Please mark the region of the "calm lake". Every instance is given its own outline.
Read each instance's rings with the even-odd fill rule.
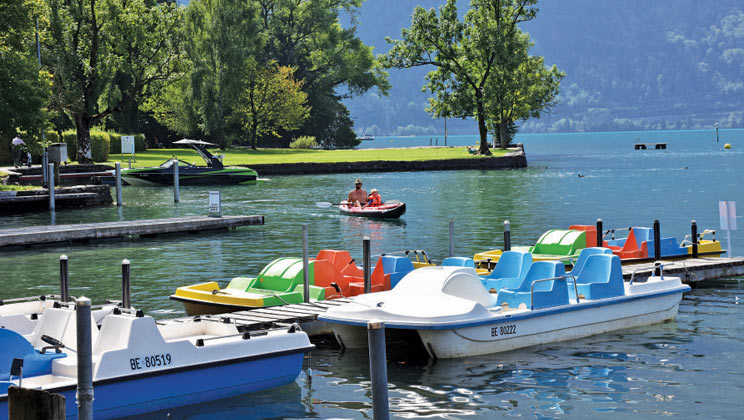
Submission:
[[[232,277],[255,274],[275,258],[301,255],[301,225],[309,225],[311,255],[322,249],[346,249],[360,262],[363,236],[371,237],[373,254],[423,248],[435,261],[447,256],[450,219],[455,222],[455,254],[465,256],[503,246],[503,220],[511,221],[512,244],[531,245],[546,229],[604,221],[604,228],[652,225],[654,218],[661,221],[662,235],[680,238],[689,233],[692,218],[701,229],[719,229],[718,200],[733,200],[739,204],[738,215],[744,215],[744,130],[721,130],[718,144],[714,130],[517,135],[517,141],[525,144],[529,168],[520,170],[369,173],[275,177],[254,186],[222,187],[223,214],[263,214],[267,223],[230,232],[168,236],[0,251],[0,299],[58,292],[58,260],[61,253],[70,256],[70,294],[90,297],[95,301],[120,297],[120,260],[131,259],[133,304],[157,318],[185,316],[181,305],[167,298],[178,286],[214,280],[225,286]],[[656,416],[738,418],[744,408],[744,362],[744,278],[706,282],[684,297],[677,321],[496,355],[443,361],[391,362],[388,367],[392,416],[404,417],[491,418],[498,416],[518,416],[535,418]],[[306,360],[305,369],[294,384],[261,393],[149,415],[141,418],[207,419],[250,418],[372,418],[367,354],[323,345]],[[122,220],[206,214],[209,187],[181,187],[181,202],[175,205],[171,188],[128,187],[124,189],[124,207],[0,217],[0,229],[28,225]],[[320,201],[337,202],[345,197],[356,177],[362,177],[365,189],[378,188],[384,200],[398,199],[407,203],[408,211],[399,221],[375,221],[348,217],[314,205]],[[364,142],[360,147],[429,146],[429,136],[409,138],[380,138]],[[738,216],[739,230],[730,233],[734,255],[744,255],[744,221]],[[462,147],[476,144],[476,136],[449,136],[448,146]],[[667,143],[667,150],[634,150],[633,143]],[[727,247],[725,231],[715,235]]]

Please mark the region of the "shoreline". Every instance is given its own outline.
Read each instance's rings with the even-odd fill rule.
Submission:
[[[518,169],[527,168],[527,161],[523,145],[518,143],[511,151],[502,156],[496,157],[472,157],[457,159],[445,159],[410,161],[370,161],[314,163],[310,162],[292,163],[235,165],[254,169],[260,176],[302,175],[370,172],[401,172],[424,171],[490,169]]]

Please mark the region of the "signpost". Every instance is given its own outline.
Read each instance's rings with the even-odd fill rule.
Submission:
[[[737,231],[736,212],[736,205],[735,201],[719,201],[719,207],[720,225],[722,230],[726,230],[727,234],[728,257],[731,258],[733,254],[731,247],[731,231]]]
[[[122,155],[125,154],[131,154],[133,162],[136,162],[135,151],[135,143],[134,136],[121,136],[121,151]]]
[[[221,202],[220,191],[209,191],[209,216],[216,217],[221,217]]]

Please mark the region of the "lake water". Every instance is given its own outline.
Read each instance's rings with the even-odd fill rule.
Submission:
[[[213,280],[225,285],[232,277],[255,274],[270,261],[281,256],[301,256],[301,224],[308,223],[311,255],[324,248],[347,249],[360,262],[363,236],[371,237],[373,254],[420,248],[437,260],[447,255],[449,219],[455,222],[455,253],[463,256],[503,246],[503,220],[511,221],[512,243],[529,245],[548,228],[566,228],[571,224],[593,224],[602,217],[605,228],[650,225],[659,218],[663,235],[683,238],[695,218],[700,229],[719,229],[718,200],[738,201],[740,215],[744,213],[744,130],[721,130],[718,144],[713,130],[642,132],[518,135],[517,141],[524,143],[530,168],[500,171],[453,171],[290,176],[273,178],[256,186],[222,187],[223,214],[264,214],[267,224],[227,232],[76,244],[0,251],[0,283],[3,298],[58,292],[58,258],[62,253],[70,256],[70,294],[94,299],[117,298],[120,292],[120,261],[131,259],[133,304],[158,318],[184,315],[181,305],[167,298],[178,286]],[[744,336],[744,278],[706,282],[684,297],[677,321],[497,355],[433,362],[391,362],[388,367],[392,415],[405,417],[490,418],[501,415],[538,418],[656,416],[738,418],[742,409]],[[171,418],[371,418],[371,400],[366,352],[342,351],[323,344],[306,361],[305,369],[294,384],[257,394],[170,411]],[[19,216],[0,216],[0,228],[40,224],[89,222],[206,214],[209,187],[182,187],[180,203],[174,204],[171,188],[124,188],[125,206]],[[383,198],[405,200],[409,210],[398,222],[376,221],[342,216],[332,209],[316,208],[316,201],[336,202],[345,197],[357,175],[363,179],[365,189],[378,188]],[[361,147],[428,146],[430,137],[382,138],[363,142]],[[744,255],[744,231],[739,229],[730,235],[735,255]],[[475,144],[476,136],[450,136],[448,146],[462,147]],[[633,150],[635,142],[667,142],[667,150]],[[726,233],[718,232],[716,237],[726,246]],[[166,418],[166,411],[142,418]],[[723,143],[732,143],[732,150],[723,150]]]

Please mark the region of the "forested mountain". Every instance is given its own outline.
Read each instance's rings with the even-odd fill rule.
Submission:
[[[531,54],[545,57],[546,65],[556,64],[566,75],[561,84],[558,106],[538,120],[530,120],[523,124],[520,131],[596,131],[650,129],[678,129],[711,127],[717,120],[722,127],[744,127],[744,3],[740,0],[720,0],[713,2],[686,0],[628,0],[621,2],[610,0],[561,0],[540,2],[537,18],[521,27],[530,34],[534,43]],[[346,101],[358,133],[379,135],[442,134],[444,121],[432,119],[425,111],[429,94],[420,91],[429,67],[389,71],[392,88],[386,98],[375,91]],[[401,29],[409,26],[412,12],[416,4],[429,8],[443,5],[445,0],[367,0],[355,18],[358,24],[358,34],[364,43],[375,47],[375,53],[384,53],[389,49],[384,37],[400,38]],[[449,133],[473,133],[478,130],[473,121],[448,120]],[[458,4],[462,15],[468,6],[469,0],[460,0]]]

